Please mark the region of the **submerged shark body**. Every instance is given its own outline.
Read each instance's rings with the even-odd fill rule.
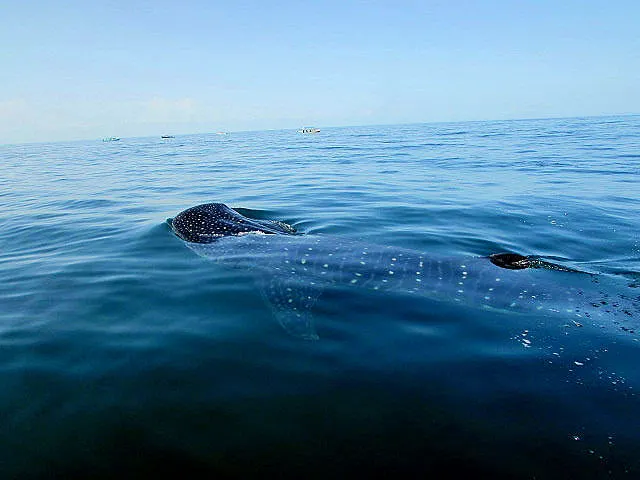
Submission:
[[[333,285],[352,288],[399,292],[488,309],[520,313],[533,312],[565,316],[574,321],[613,321],[633,332],[633,327],[626,326],[632,317],[640,317],[640,297],[625,285],[616,285],[616,293],[624,288],[624,293],[611,294],[612,288],[602,289],[602,276],[587,274],[537,259],[514,254],[500,254],[489,257],[448,258],[431,256],[417,251],[354,242],[321,235],[296,235],[293,228],[279,222],[250,219],[221,204],[207,204],[180,212],[170,223],[173,230],[196,253],[223,265],[250,270],[255,273],[261,291],[273,309],[275,317],[288,333],[306,339],[316,339],[317,335],[311,313],[313,305],[324,289]]]

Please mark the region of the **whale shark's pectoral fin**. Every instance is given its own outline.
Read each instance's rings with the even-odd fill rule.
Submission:
[[[314,286],[304,286],[294,280],[273,276],[261,282],[261,290],[263,295],[272,308],[275,318],[289,335],[306,340],[316,340],[320,337],[316,333],[312,312],[312,308],[321,293],[321,289]]]

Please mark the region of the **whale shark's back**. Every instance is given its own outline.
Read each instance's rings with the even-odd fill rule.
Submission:
[[[221,237],[251,233],[278,234],[294,234],[296,229],[282,222],[250,218],[244,216],[222,203],[210,203],[195,206],[183,211],[170,221],[171,228],[181,239],[194,243],[210,243]]]

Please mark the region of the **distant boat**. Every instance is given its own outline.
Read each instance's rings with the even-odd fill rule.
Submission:
[[[166,139],[176,138],[174,137],[176,136],[171,135],[162,135],[161,138]]]
[[[320,131],[320,129],[312,127],[306,127],[299,130],[298,129],[298,133],[307,134],[312,134],[319,133]]]
[[[111,142],[118,141],[121,139],[118,137],[105,137],[107,138],[103,138],[103,142]]]
[[[227,132],[224,132],[220,131],[215,133],[218,135],[227,135]]]

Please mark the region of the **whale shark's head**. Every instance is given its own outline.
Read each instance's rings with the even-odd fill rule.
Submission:
[[[221,237],[251,233],[278,234],[295,234],[294,228],[282,222],[249,218],[244,216],[222,203],[211,203],[195,206],[183,211],[168,222],[176,235],[186,241],[194,243],[210,243]]]

